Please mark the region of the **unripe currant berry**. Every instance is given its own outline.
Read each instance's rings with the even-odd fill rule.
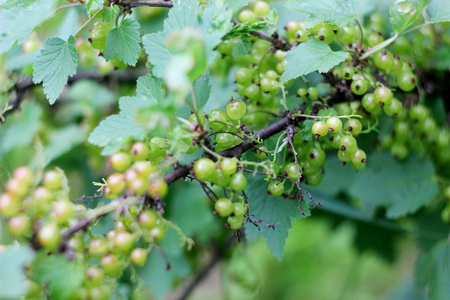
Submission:
[[[31,232],[31,221],[30,219],[27,215],[21,214],[13,217],[9,220],[8,225],[9,230],[12,235],[18,237],[23,237],[30,234]]]
[[[39,243],[42,247],[47,249],[51,251],[56,250],[57,246],[58,246],[62,236],[56,223],[51,222],[44,225],[40,228],[37,234],[37,239]]]
[[[141,142],[137,142],[133,144],[130,150],[130,152],[132,156],[135,160],[144,160],[148,159],[150,153],[150,149],[145,143]]]
[[[340,132],[343,126],[342,121],[337,117],[331,117],[327,119],[326,124],[327,129],[328,127],[328,132],[331,132],[336,133]]]
[[[88,253],[91,257],[98,258],[102,257],[109,251],[109,247],[108,243],[105,239],[101,238],[96,238],[91,240],[88,246]]]
[[[114,254],[109,254],[107,255],[102,257],[101,262],[100,260],[100,265],[108,276],[113,277],[117,277],[121,274],[122,270],[122,267],[118,257]]]
[[[356,79],[358,80],[353,80],[351,84],[351,89],[353,93],[357,95],[361,95],[365,94],[370,85],[368,81],[364,79]]]
[[[312,132],[314,135],[316,139],[324,136],[328,133],[328,128],[325,122],[321,121],[318,121],[314,123],[312,127]]]
[[[148,253],[146,249],[141,248],[137,248],[133,250],[130,255],[131,263],[138,266],[144,266],[145,262],[146,262]]]
[[[406,72],[407,73],[402,73],[397,76],[397,83],[400,89],[406,92],[412,91],[416,86],[417,80],[416,76],[412,73]]]
[[[230,216],[227,218],[227,222],[232,230],[237,230],[241,228],[243,224],[244,218],[243,220],[243,216]]]
[[[231,200],[227,198],[219,198],[215,203],[214,207],[218,214],[222,217],[226,217],[233,213],[233,208],[234,210],[233,204]]]
[[[51,170],[53,171],[48,171],[44,173],[43,178],[43,184],[47,189],[52,190],[60,189],[62,186],[62,175],[60,171],[56,170]]]
[[[266,16],[270,11],[270,6],[267,2],[263,1],[256,1],[254,5],[254,11],[257,16],[262,17]]]
[[[114,245],[117,250],[121,252],[128,252],[132,248],[134,243],[134,239],[132,235],[129,232],[125,231],[121,231],[116,233],[114,241]]]
[[[349,131],[353,136],[357,136],[362,130],[362,125],[360,121],[356,119],[349,119],[345,124],[345,130]]]
[[[30,186],[33,180],[34,175],[32,171],[29,167],[23,166],[16,168],[13,173],[13,177],[17,179],[20,183],[28,187]]]
[[[21,203],[20,204],[20,200],[14,197],[7,193],[3,193],[5,194],[0,194],[0,214],[9,217],[11,217],[15,215],[19,212]]]
[[[231,100],[226,106],[226,107],[225,111],[227,116],[232,120],[237,121],[241,119],[245,114],[247,109],[245,103],[240,100]]]
[[[381,106],[387,105],[389,106],[392,102],[393,95],[390,89],[386,87],[382,86],[375,88],[374,94],[373,92],[375,102],[376,102]]]
[[[151,197],[156,197],[163,198],[167,195],[169,190],[167,182],[162,178],[158,177],[153,179],[152,180],[148,188],[148,192]]]
[[[215,163],[210,159],[208,158],[200,158],[195,162],[194,167],[194,172],[197,178],[203,181],[208,181],[206,180],[212,179],[211,178],[215,171],[216,167]]]
[[[236,173],[230,178],[229,185],[231,189],[237,192],[239,192],[245,189],[247,185],[247,180],[243,172],[238,172],[240,173]]]
[[[138,217],[138,222],[139,224],[142,228],[150,230],[156,226],[158,218],[157,214],[152,210],[148,210],[141,212],[141,213]]]
[[[236,158],[225,158],[221,161],[220,166],[222,171],[225,175],[229,175],[229,176],[235,173],[236,173],[237,167],[237,162],[238,162]]]
[[[109,159],[109,163],[113,169],[114,168],[117,171],[122,172],[126,170],[132,164],[132,160],[131,156],[124,152],[118,152],[112,155],[111,155]]]
[[[124,190],[126,186],[125,177],[123,174],[119,173],[112,173],[107,179],[107,186],[110,190],[111,193],[116,195],[121,194]]]
[[[275,181],[273,181],[269,183],[268,187],[268,191],[272,196],[276,197],[281,196],[284,192],[284,186],[283,182]]]

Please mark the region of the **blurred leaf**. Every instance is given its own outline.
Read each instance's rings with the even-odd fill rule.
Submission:
[[[291,219],[304,217],[300,208],[298,207],[299,203],[297,200],[285,199],[282,197],[274,197],[267,194],[267,182],[261,178],[252,177],[248,179],[248,185],[245,191],[247,195],[250,208],[250,214],[254,214],[253,218],[257,220],[264,219],[266,224],[273,224],[280,223],[273,229],[260,224],[260,231],[252,224],[248,222],[245,225],[245,230],[246,236],[249,241],[254,241],[257,237],[262,236],[266,239],[267,245],[270,250],[278,260],[282,260],[286,239],[288,235],[288,231],[291,227]],[[304,207],[305,216],[309,216],[309,208]]]
[[[443,22],[449,22],[450,20],[450,6],[448,5],[448,1],[444,0],[430,0],[428,5],[426,9],[426,12],[429,18],[428,22],[432,23]]]
[[[153,250],[149,255],[145,265],[141,268],[137,268],[138,274],[141,277],[145,284],[158,299],[166,299],[169,292],[176,283],[176,279],[188,276],[190,271],[189,263],[180,247],[179,247],[177,234],[170,228],[166,233],[164,240],[160,243],[160,247],[166,254],[171,266],[170,270],[168,270],[164,256],[160,252]]]
[[[418,285],[427,288],[428,292],[428,299],[435,300],[441,300],[450,299],[450,246],[448,241],[444,240],[435,245],[428,253],[420,255],[416,263],[415,274],[416,281]]]
[[[103,155],[107,155],[111,154],[110,151],[116,151],[130,138],[137,140],[142,140],[147,133],[143,126],[134,120],[134,116],[139,108],[149,104],[147,99],[136,96],[137,97],[123,97],[119,99],[120,113],[118,114],[109,116],[96,127],[89,137],[88,141],[93,144],[101,147],[105,147],[109,145],[114,145],[115,147],[111,148],[107,151],[102,152]]]
[[[137,88],[136,92],[138,96],[144,96],[153,101],[158,102],[163,101],[165,97],[165,89],[163,80],[153,76],[150,74],[142,76],[137,80]]]
[[[71,100],[76,101],[75,106],[87,106],[90,108],[101,108],[112,103],[116,102],[116,96],[110,89],[105,86],[93,81],[87,80],[80,80],[73,83],[68,91],[67,97]]]
[[[227,5],[231,10],[236,11],[245,6],[249,4],[248,3],[252,2],[252,0],[226,0]]]
[[[306,14],[308,18],[305,23],[306,28],[309,28],[321,22],[325,22],[341,26],[353,21],[356,11],[353,0],[317,0],[313,1],[307,0],[289,0],[286,4],[286,8]]]
[[[251,43],[248,39],[244,38],[234,44],[232,53],[232,57],[234,58],[238,56],[247,55],[249,50],[250,50],[251,44]]]
[[[79,127],[77,124],[72,124],[54,131],[51,134],[47,145],[45,148],[44,156],[49,159],[48,163],[54,160],[78,146],[82,144],[85,140],[86,136],[86,132]]]
[[[104,3],[104,0],[87,0],[86,2],[86,6],[88,14],[90,17],[98,10],[102,8]]]
[[[173,187],[171,191],[171,208],[169,212],[169,219],[178,225],[183,231],[185,235],[192,238],[197,237],[203,241],[207,242],[209,238],[219,230],[217,220],[212,213],[212,209],[213,205],[209,203],[209,199],[205,194],[200,185],[193,182],[178,181]],[[189,199],[185,199],[187,194],[189,195]]]
[[[422,14],[422,11],[425,6],[427,2],[426,0],[396,0],[390,10],[390,21],[392,25],[393,30],[397,32],[402,32],[419,19]],[[447,5],[443,5],[442,7],[449,6]]]
[[[306,141],[308,141],[312,139],[313,138],[312,127],[315,122],[312,120],[305,120],[302,124],[302,128],[301,132],[302,138]]]
[[[209,82],[210,78],[209,74],[206,75],[201,77],[195,81],[194,86],[194,91],[199,112],[200,111],[201,111],[209,99],[211,90],[211,86]],[[192,99],[191,95],[189,95],[187,99]]]
[[[376,153],[368,157],[368,162],[366,168],[355,179],[354,184],[348,187],[350,194],[359,198],[362,203],[370,206],[386,208],[386,217],[391,218],[396,218],[413,213],[423,206],[431,202],[437,194],[438,190],[438,185],[434,178],[434,168],[432,162],[427,158],[421,158],[416,156],[410,157],[407,161],[399,162],[389,153]]]
[[[231,26],[231,12],[227,11],[225,6],[221,0],[211,1],[210,5],[203,12],[199,19],[198,15],[201,11],[201,8],[196,0],[188,0],[184,1],[176,1],[172,9],[170,9],[168,16],[164,23],[164,31],[145,35],[142,40],[146,52],[153,67],[152,72],[158,77],[163,77],[166,71],[167,65],[174,55],[172,51],[167,48],[166,39],[172,32],[181,31],[186,28],[196,29],[198,28],[202,30],[208,61],[210,64],[217,53],[213,50],[221,41],[223,36],[227,33]]]
[[[108,33],[106,41],[105,55],[105,59],[109,61],[113,59],[117,56],[118,59],[129,65],[136,64],[141,49],[140,44],[141,40],[139,31],[140,25],[136,20],[129,18],[124,20],[123,20],[121,24],[117,27],[113,29]]]
[[[333,67],[345,60],[348,56],[348,53],[341,51],[333,52],[330,47],[330,46],[323,42],[312,39],[295,47],[288,51],[285,58],[288,62],[281,77],[281,81],[283,82],[317,71],[321,73],[327,72]]]
[[[69,77],[75,75],[78,59],[78,52],[75,46],[76,39],[72,36],[70,36],[67,42],[57,37],[49,38],[44,42],[44,45],[34,65],[33,82],[37,84],[38,83],[43,82],[44,90],[50,104],[54,104],[66,85]]]
[[[0,54],[4,53],[10,49],[15,43],[22,44],[30,35],[36,26],[37,26],[53,15],[53,11],[55,7],[56,0],[31,0],[25,1],[9,0],[7,1],[2,1],[0,12]]]
[[[170,9],[168,17],[164,23],[164,31],[156,33],[148,34],[143,36],[142,41],[149,60],[153,67],[152,72],[158,77],[163,77],[168,63],[173,56],[173,53],[166,47],[166,39],[169,34],[175,31],[180,31],[185,28],[188,27],[194,28],[199,26],[197,14],[201,9],[197,1],[195,0],[189,0],[185,1],[175,1],[173,8]]]
[[[24,283],[26,279],[23,268],[33,260],[35,253],[28,247],[21,246],[16,248],[10,248],[4,252],[0,252],[0,298],[5,299],[17,299],[25,295],[25,291]]]
[[[66,40],[72,35],[75,33],[78,28],[79,24],[78,23],[79,18],[78,11],[76,10],[68,10],[64,17],[64,18],[61,25],[59,26],[58,33],[57,37],[62,38],[60,39]]]
[[[22,147],[29,146],[32,142],[35,135],[39,130],[41,123],[40,118],[42,114],[42,107],[34,103],[30,103],[25,105],[24,104],[22,111],[8,120],[0,132],[0,156],[17,147]]]
[[[48,256],[42,253],[33,264],[33,271],[36,277],[36,280],[42,284],[48,284],[48,287],[51,299],[60,300],[68,299],[76,290],[80,288],[84,280],[84,267],[82,263],[78,261],[69,261],[62,255],[54,255]]]

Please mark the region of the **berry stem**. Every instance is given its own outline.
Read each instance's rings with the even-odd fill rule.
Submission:
[[[385,47],[392,43],[399,35],[398,31],[397,33],[396,31],[395,35],[388,39],[382,42],[367,50],[367,51],[358,59],[363,60],[367,58],[372,54]]]

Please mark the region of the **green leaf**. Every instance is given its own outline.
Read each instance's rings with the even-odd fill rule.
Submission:
[[[30,263],[33,259],[35,254],[30,248],[22,246],[23,247],[12,248],[0,253],[0,288],[0,299],[17,299],[25,295],[25,288],[24,283],[26,279],[24,272],[24,266]]]
[[[228,32],[231,27],[231,12],[227,10],[222,0],[211,1],[211,5],[204,10],[200,18],[197,15],[202,11],[199,3],[195,0],[188,0],[184,1],[176,1],[173,7],[169,12],[168,17],[164,23],[164,31],[145,35],[142,40],[146,52],[150,62],[153,66],[152,73],[158,77],[164,77],[165,72],[168,65],[174,55],[173,51],[167,49],[166,39],[170,34],[187,28],[194,29],[200,29],[202,32],[206,50],[208,63],[211,63],[217,52],[212,51],[221,41],[223,36]]]
[[[428,292],[428,298],[426,299],[437,300],[450,299],[450,245],[448,241],[444,240],[435,245],[428,253],[420,255],[416,263],[415,272],[415,278],[418,285],[422,287],[425,287]]]
[[[370,207],[385,207],[387,218],[398,218],[405,215],[413,213],[423,206],[430,203],[438,193],[438,185],[434,178],[434,168],[432,163],[429,159],[412,156],[407,161],[399,162],[393,158],[390,153],[376,153],[368,157],[367,167],[356,177],[353,185],[348,188],[351,195],[359,198],[363,205]]]
[[[195,94],[198,107],[198,110],[201,111],[207,102],[210,96],[211,88],[209,81],[210,76],[206,75],[205,77],[201,77],[195,81],[194,86],[194,92]],[[189,94],[188,99],[192,98]]]
[[[164,31],[145,35],[142,40],[143,42],[144,48],[148,56],[149,61],[153,66],[152,73],[158,77],[163,77],[164,75],[166,66],[174,54],[166,47],[166,39],[169,34],[175,31],[180,31],[186,27],[195,28],[199,26],[197,14],[201,9],[197,1],[195,0],[187,0],[185,1],[176,1],[170,10],[167,18],[164,23]]]
[[[40,120],[42,113],[42,108],[37,104],[31,103],[24,106],[21,113],[11,117],[11,120],[4,125],[0,131],[0,156],[17,147],[25,147],[31,144],[35,135],[42,124]]]
[[[88,141],[93,144],[102,147],[109,147],[101,153],[104,155],[108,155],[115,151],[119,150],[120,148],[128,139],[143,140],[147,133],[145,129],[142,125],[135,121],[134,116],[139,108],[149,103],[148,99],[140,97],[122,97],[119,101],[119,105],[121,110],[119,114],[109,116],[97,126],[89,136]]]
[[[86,3],[87,12],[89,17],[96,13],[95,12],[103,7],[104,1],[105,0],[87,0]]]
[[[163,101],[165,97],[165,89],[164,82],[162,79],[155,77],[150,74],[142,76],[137,80],[137,87],[136,94],[139,96],[144,96],[153,101],[158,102]]]
[[[408,28],[412,24],[422,15],[422,11],[426,4],[427,0],[396,0],[393,5],[390,9],[390,21],[392,25],[393,30],[397,32],[401,32]]]
[[[0,54],[7,52],[15,43],[22,44],[30,35],[33,31],[35,27],[39,25],[53,15],[56,1],[54,0],[32,0],[22,1],[10,0],[4,2],[0,7]]]
[[[137,273],[142,279],[145,284],[156,297],[156,299],[166,299],[169,292],[174,287],[177,282],[177,278],[189,276],[190,268],[189,262],[179,246],[179,242],[177,234],[170,228],[166,233],[164,240],[159,245],[167,255],[165,258],[159,251],[151,251],[144,266],[137,269]],[[168,271],[166,263],[166,257],[170,263],[171,267]]]
[[[44,91],[50,103],[53,104],[59,96],[67,83],[69,76],[73,76],[75,74],[78,60],[78,53],[75,47],[76,40],[73,36],[69,36],[68,42],[56,37],[47,39],[44,43],[43,48],[34,65],[33,82],[37,84],[43,81]]]
[[[49,159],[48,162],[50,162],[54,160],[78,146],[82,144],[86,137],[86,133],[80,126],[73,124],[67,126],[57,130],[51,133],[47,146],[45,147],[44,156]]]
[[[124,20],[119,26],[113,29],[108,33],[106,43],[105,54],[105,58],[108,62],[113,59],[117,56],[119,60],[124,62],[129,65],[132,65],[136,63],[141,49],[140,44],[140,32],[139,34],[140,24],[136,20],[128,18]]]
[[[250,50],[251,44],[251,42],[246,38],[242,38],[244,39],[241,39],[234,45],[232,53],[232,57],[234,58],[238,56],[247,55],[249,50]]]
[[[333,108],[327,108],[323,109],[320,109],[317,115],[320,116],[338,116],[338,115],[337,111]]]
[[[331,49],[326,43],[312,39],[295,47],[288,51],[285,58],[288,62],[281,77],[281,81],[285,82],[291,79],[317,71],[321,73],[327,72],[333,67],[344,61],[348,57],[348,53],[342,51],[334,52]]]
[[[277,11],[274,9],[273,9],[267,14],[266,18],[267,22],[267,26],[269,27],[268,34],[272,35],[273,33],[277,28],[276,26],[279,18]]]
[[[260,21],[262,22],[258,22],[251,24],[249,24],[249,22],[245,23],[241,23],[237,24],[231,28],[227,34],[223,37],[224,40],[231,39],[231,38],[244,36],[245,37],[250,33],[254,31],[265,29],[266,27],[267,22],[265,21]]]
[[[247,239],[251,241],[262,235],[266,240],[268,248],[278,260],[282,260],[286,239],[288,235],[288,231],[291,227],[291,222],[292,218],[299,218],[303,217],[301,210],[298,206],[299,204],[297,200],[285,199],[282,197],[274,197],[267,194],[267,183],[264,179],[253,177],[248,179],[248,185],[245,191],[247,195],[250,208],[250,214],[254,214],[254,219],[264,219],[267,224],[279,224],[273,229],[260,224],[260,232],[252,223],[245,223],[245,231]],[[309,209],[304,207],[305,214],[309,216]]]
[[[232,11],[236,11],[243,7],[249,5],[247,4],[253,1],[251,0],[226,0],[227,5]]]
[[[426,9],[426,13],[427,13],[429,19],[428,20],[429,23],[446,22],[450,22],[450,5],[449,5],[447,0],[430,0],[430,1]]]
[[[324,22],[341,26],[353,21],[356,13],[356,9],[353,0],[317,0],[313,1],[307,0],[289,0],[286,4],[287,8],[307,15],[308,17],[305,23],[305,27],[308,28],[312,27],[319,23]]]
[[[34,267],[33,271],[36,277],[36,280],[42,284],[48,283],[48,288],[51,299],[60,300],[68,299],[75,291],[81,287],[84,279],[84,268],[82,263],[78,261],[69,261],[62,255],[55,255],[47,256],[42,253],[34,263]]]
[[[302,125],[301,135],[304,140],[307,141],[311,140],[313,138],[312,127],[315,122],[312,120],[305,120]]]
[[[101,15],[102,19],[106,22],[113,23],[115,19],[115,18],[119,11],[119,7],[116,5],[112,5],[114,6],[109,6],[104,9]]]

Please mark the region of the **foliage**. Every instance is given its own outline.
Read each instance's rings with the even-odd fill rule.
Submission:
[[[378,299],[388,293],[386,286],[397,287],[396,299],[410,295],[435,300],[450,299],[449,281],[450,163],[449,99],[446,87],[450,71],[450,11],[446,1],[436,0],[361,1],[343,0],[235,1],[213,0],[139,1],[79,0],[61,1],[0,1],[0,260],[0,299],[131,299],[165,298],[176,288],[184,300],[214,266],[223,261],[223,293],[238,299],[296,299],[300,290],[307,299],[331,298],[338,288],[341,298]],[[398,256],[394,249],[399,244],[408,250],[399,255],[415,268],[413,280],[400,284],[407,272],[392,272],[403,260],[387,262]],[[386,287],[376,286],[381,276]]]

